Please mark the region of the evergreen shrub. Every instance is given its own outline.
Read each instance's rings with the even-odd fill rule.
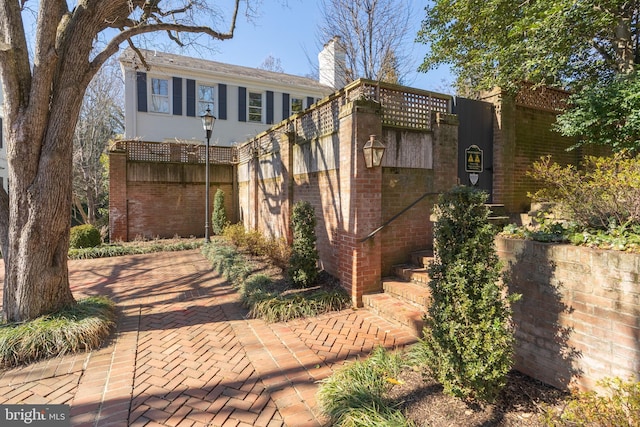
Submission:
[[[514,338],[511,317],[510,303],[518,299],[517,295],[506,296],[505,287],[501,279],[501,266],[494,245],[495,230],[487,220],[489,212],[485,204],[488,195],[468,187],[457,187],[441,196],[435,209],[437,220],[434,231],[436,258],[429,268],[431,294],[432,300],[425,319],[424,338],[416,347],[434,377],[443,385],[445,393],[459,397],[488,401],[493,401],[506,382],[506,376],[512,367]]]
[[[609,157],[586,156],[578,169],[573,165],[563,166],[551,161],[551,157],[547,156],[534,163],[529,175],[542,185],[541,189],[530,196],[534,201],[555,203],[557,215],[583,228],[590,228],[598,230],[606,230],[618,226],[627,226],[640,225],[640,155],[631,156],[626,153],[618,153]]]
[[[76,249],[98,247],[101,243],[101,238],[100,231],[92,225],[87,224],[76,226],[71,228],[70,233],[70,248]]]
[[[293,208],[291,223],[293,231],[293,242],[291,255],[289,261],[288,275],[294,286],[302,288],[311,286],[315,281],[318,274],[318,270],[317,265],[319,257],[316,247],[316,236],[315,231],[316,221],[314,207],[308,202],[302,201],[295,204]]]
[[[226,216],[224,204],[224,191],[218,188],[215,194],[214,199],[214,204],[212,216],[212,230],[215,235],[222,235],[224,230],[229,224]]]

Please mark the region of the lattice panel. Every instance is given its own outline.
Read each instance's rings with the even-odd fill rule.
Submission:
[[[206,159],[206,146],[201,144],[163,143],[138,141],[118,141],[112,148],[112,150],[122,150],[126,151],[128,160],[135,161],[158,162],[189,163],[205,163]],[[226,164],[230,164],[235,162],[237,158],[237,149],[233,147],[210,146],[209,151],[210,163]]]
[[[335,98],[330,101],[320,105],[304,114],[296,118],[296,124],[297,136],[304,140],[309,140],[337,131],[338,127],[338,122],[339,110],[341,103],[341,98]]]
[[[412,91],[398,90],[399,86],[382,84],[374,85],[365,83],[348,91],[347,97],[351,101],[359,99],[374,100],[380,102],[383,112],[382,120],[384,125],[424,130],[429,130],[431,126],[431,112],[450,112],[450,97],[422,91]]]
[[[368,84],[362,84],[349,90],[347,94],[347,97],[350,102],[360,99],[371,100],[378,100],[377,90],[377,86],[375,86]]]
[[[249,161],[253,156],[254,148],[253,150],[253,146],[250,142],[239,147],[237,151],[238,151],[238,162],[240,163],[244,163]]]
[[[523,86],[516,96],[516,105],[542,110],[557,112],[560,112],[565,110],[567,106],[567,101],[569,96],[568,92],[558,89],[542,87],[534,89],[529,83],[528,85]]]

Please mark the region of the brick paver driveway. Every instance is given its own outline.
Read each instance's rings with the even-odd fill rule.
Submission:
[[[88,295],[109,295],[118,303],[119,315],[117,331],[104,347],[94,352],[60,357],[19,368],[0,372],[0,403],[67,404],[71,406],[71,425],[79,426],[313,426],[326,424],[316,405],[317,381],[327,377],[343,362],[367,353],[378,344],[390,348],[413,343],[415,339],[408,330],[393,325],[365,310],[348,310],[308,319],[269,324],[259,320],[246,318],[246,311],[240,306],[238,294],[214,272],[198,250],[77,261],[70,261],[69,265],[73,292],[78,299]]]

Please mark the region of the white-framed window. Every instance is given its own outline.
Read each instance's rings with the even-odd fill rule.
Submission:
[[[304,99],[300,98],[291,97],[290,100],[290,108],[291,114],[295,114],[303,111],[304,109],[303,104],[303,100]]]
[[[206,85],[200,84],[198,87],[198,115],[201,116],[205,114],[208,107],[213,115],[214,114],[215,86],[210,85]]]
[[[151,107],[150,111],[160,113],[164,113],[168,114],[170,112],[169,107],[169,79],[151,78]]]
[[[249,122],[254,122],[263,123],[263,97],[262,93],[256,92],[248,92],[248,118]]]

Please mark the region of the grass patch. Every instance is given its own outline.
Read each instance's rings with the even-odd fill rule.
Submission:
[[[80,301],[76,304],[59,312],[43,316],[31,321],[17,324],[13,323],[7,323],[0,325],[0,367],[10,367],[30,363],[42,359],[59,356],[70,353],[91,350],[99,347],[110,332],[115,323],[115,304],[109,299],[105,297],[90,297]]]
[[[68,256],[69,259],[89,259],[129,255],[153,253],[158,252],[180,251],[200,248],[203,244],[202,239],[171,239],[166,241],[160,240],[156,240],[145,242],[136,242],[124,243],[104,244],[93,248],[69,249]]]
[[[365,427],[378,426],[413,426],[414,424],[406,418],[387,396],[392,387],[398,383],[397,377],[405,366],[401,352],[390,352],[379,346],[365,359],[347,364],[337,371],[331,376],[321,381],[318,397],[322,412],[331,419],[331,425],[344,427],[359,426]]]
[[[348,294],[328,275],[323,275],[324,280],[315,287],[302,290],[295,288],[274,271],[269,272],[268,266],[260,265],[241,252],[232,244],[223,239],[216,239],[203,247],[203,253],[210,261],[215,271],[224,276],[240,294],[243,305],[249,309],[252,317],[259,318],[270,322],[285,321],[302,317],[309,317],[349,307],[351,303]]]

